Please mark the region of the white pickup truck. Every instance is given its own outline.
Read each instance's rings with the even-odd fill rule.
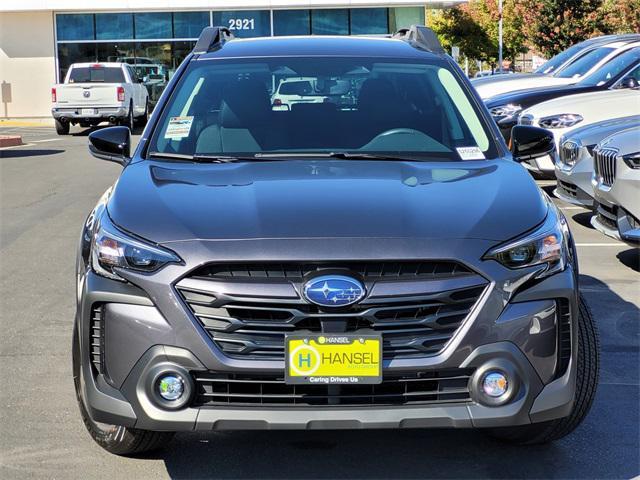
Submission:
[[[137,76],[131,66],[125,63],[75,63],[69,68],[63,84],[57,84],[52,87],[52,113],[58,134],[65,135],[69,133],[70,125],[78,124],[85,128],[105,121],[126,126],[133,130],[135,123],[143,124],[147,121],[149,106],[148,91]]]

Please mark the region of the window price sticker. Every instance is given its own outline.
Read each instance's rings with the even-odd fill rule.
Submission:
[[[477,146],[473,147],[460,147],[456,148],[457,152],[462,160],[476,160],[485,159],[485,156],[481,150]]]
[[[188,137],[190,132],[191,126],[193,122],[193,116],[183,116],[181,117],[171,117],[168,124],[165,135],[164,134],[165,139],[170,139],[174,140]]]

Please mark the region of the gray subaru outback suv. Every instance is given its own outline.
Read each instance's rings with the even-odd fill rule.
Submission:
[[[430,29],[415,26],[388,38],[299,37],[238,40],[223,28],[207,28],[168,85],[132,155],[127,127],[99,129],[90,135],[90,152],[124,167],[118,180],[102,197],[84,225],[77,259],[77,311],[73,336],[73,375],[82,418],[93,439],[111,453],[130,454],[161,447],[178,431],[225,429],[319,429],[473,427],[510,442],[526,444],[552,441],[571,432],[584,419],[594,396],[598,372],[598,347],[594,323],[578,292],[578,268],[573,241],[564,218],[518,162],[550,153],[554,139],[545,129],[523,126],[514,127],[511,153],[459,67],[445,54]],[[286,106],[273,97],[284,81],[293,93]]]

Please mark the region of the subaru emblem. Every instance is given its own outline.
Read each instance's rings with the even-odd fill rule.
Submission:
[[[313,278],[305,283],[303,292],[306,299],[310,302],[323,307],[341,307],[354,304],[362,299],[365,295],[365,289],[363,284],[359,281],[351,277],[338,275],[326,275]]]

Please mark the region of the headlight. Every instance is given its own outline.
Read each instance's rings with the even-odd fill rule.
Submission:
[[[500,117],[511,116],[521,111],[522,109],[521,105],[511,104],[505,104],[507,105],[502,105],[491,108],[490,112],[493,117]]]
[[[567,113],[565,114],[556,115],[545,117],[540,119],[539,124],[540,127],[550,129],[555,129],[566,128],[571,127],[579,123],[583,120],[582,116],[578,114],[573,114]]]
[[[630,168],[635,169],[640,169],[640,152],[637,152],[621,156],[624,161]]]
[[[93,236],[91,248],[92,252],[92,268],[98,274],[116,280],[125,281],[122,277],[118,275],[114,269],[121,268],[146,273],[157,271],[168,263],[178,263],[182,260],[174,253],[168,250],[132,237],[119,230],[111,221],[106,211],[103,211],[96,231]]]
[[[545,267],[535,277],[540,278],[545,277],[557,272],[564,270],[567,261],[569,232],[566,220],[560,212],[554,207],[550,207],[549,212],[543,224],[534,232],[519,239],[497,247],[491,250],[483,258],[496,260],[508,268],[517,269],[539,265]]]

